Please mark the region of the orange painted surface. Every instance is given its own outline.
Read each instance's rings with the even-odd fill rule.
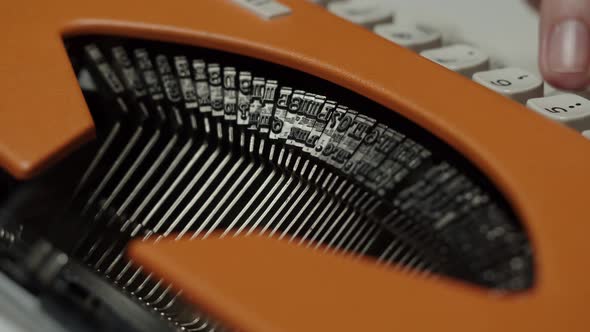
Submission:
[[[520,295],[500,296],[453,281],[441,279],[426,279],[409,273],[386,268],[367,260],[354,260],[349,257],[326,254],[265,237],[252,236],[234,238],[174,241],[170,240],[153,245],[146,243],[137,243],[131,247],[131,255],[150,270],[173,281],[175,286],[183,289],[188,299],[227,324],[246,332],[268,332],[383,331],[435,331],[464,332],[589,331],[587,286],[570,283],[560,285],[558,290],[541,284],[532,292]]]
[[[0,102],[0,166],[19,178],[29,178],[93,136],[93,126],[61,42],[61,37],[82,34],[112,34],[175,42],[230,51],[285,65],[318,76],[355,91],[402,114],[446,141],[478,166],[503,192],[525,224],[533,241],[537,266],[537,285],[528,296],[554,309],[551,315],[546,310],[521,318],[512,315],[513,320],[550,320],[565,323],[590,294],[587,278],[590,267],[586,256],[590,248],[587,239],[590,229],[587,207],[590,178],[590,144],[578,134],[527,110],[521,106],[360,28],[333,17],[320,8],[301,0],[281,0],[293,9],[292,15],[267,22],[228,0],[121,1],[109,0],[83,2],[71,0],[55,1],[1,1],[0,6],[2,49],[0,53],[0,89],[4,92]],[[405,294],[413,294],[411,301],[428,304],[428,310],[444,306],[442,313],[451,310],[473,312],[475,305],[490,319],[506,312],[500,305],[485,306],[487,297],[476,291],[443,283],[436,285],[397,277],[401,284],[378,279],[367,282]],[[423,319],[418,324],[431,324],[431,329],[453,325],[457,331],[464,321],[482,317],[475,315],[445,316],[436,314],[436,319]],[[391,301],[391,310],[406,313],[406,301]],[[437,288],[449,289],[438,294]],[[383,272],[388,278],[396,274]]]

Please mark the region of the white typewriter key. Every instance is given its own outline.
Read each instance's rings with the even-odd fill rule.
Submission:
[[[521,103],[526,103],[527,99],[542,97],[543,95],[543,82],[538,76],[518,68],[502,68],[504,69],[499,69],[475,73],[473,76],[473,80],[492,90],[497,92]]]
[[[527,106],[537,112],[553,120],[560,122],[578,130],[582,130],[590,128],[590,101],[584,98],[574,94],[562,94],[553,96],[540,98],[528,99]]]
[[[378,4],[363,1],[359,0],[359,1],[333,2],[329,3],[327,7],[330,12],[351,22],[369,28],[381,23],[391,23],[393,20],[393,12],[388,8]]]
[[[475,48],[465,45],[460,44],[424,51],[419,54],[449,69],[471,78],[473,74],[480,71],[484,71],[489,69],[489,58],[487,55]]]
[[[590,130],[586,130],[582,132],[582,134],[585,138],[590,139]]]
[[[291,9],[277,1],[273,0],[232,0],[236,3],[239,4],[248,9],[252,11],[256,14],[265,19],[271,19],[282,16],[288,15],[291,13]]]
[[[390,24],[379,24],[374,27],[374,32],[380,36],[393,42],[399,45],[410,49],[416,52],[420,52],[432,48],[439,48],[441,45],[441,34],[437,31],[421,27],[399,25],[388,23]]]

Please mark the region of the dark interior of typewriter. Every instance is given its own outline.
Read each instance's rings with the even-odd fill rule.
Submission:
[[[83,36],[66,39],[65,45],[96,126],[96,139],[31,181],[18,182],[0,173],[0,269],[55,308],[64,307],[80,313],[77,323],[134,331],[223,330],[219,325],[182,300],[182,291],[148,273],[124,255],[128,241],[158,241],[165,237],[198,239],[223,236],[270,236],[325,252],[341,252],[366,257],[378,264],[399,266],[421,278],[444,276],[503,294],[527,290],[534,284],[534,263],[526,231],[501,193],[470,162],[435,136],[392,111],[354,92],[314,76],[279,65],[231,53],[190,46],[109,36]]]

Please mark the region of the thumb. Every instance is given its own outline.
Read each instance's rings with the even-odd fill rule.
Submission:
[[[542,0],[540,11],[541,16],[539,65],[544,78],[552,85],[563,89],[578,90],[590,85],[590,0]]]

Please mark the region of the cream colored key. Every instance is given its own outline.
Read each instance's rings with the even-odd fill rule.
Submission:
[[[473,76],[473,80],[492,90],[497,92],[521,103],[526,103],[527,99],[542,97],[543,95],[543,81],[536,75],[528,72],[519,68],[505,68],[499,69],[475,73]]]
[[[458,44],[450,46],[434,49],[424,51],[419,54],[449,69],[471,78],[473,74],[480,71],[484,71],[489,69],[489,57],[485,54],[477,49],[467,45]]]
[[[526,105],[535,111],[551,119],[567,125],[577,130],[581,131],[590,128],[590,101],[580,96],[573,94],[561,94],[553,96],[540,98],[529,99]]]
[[[362,26],[372,29],[376,25],[382,23],[389,23],[393,22],[393,12],[388,8],[382,5],[361,0],[354,1],[332,2],[327,5],[328,10],[332,13],[349,21]]]
[[[441,47],[441,34],[437,31],[427,28],[408,25],[399,25],[390,23],[388,24],[379,24],[374,27],[374,32],[382,37],[391,41],[399,45],[410,49],[414,51],[419,52],[429,49]]]
[[[279,17],[288,15],[291,13],[291,9],[278,1],[272,0],[232,0],[236,3],[250,10],[262,18],[267,20]]]

